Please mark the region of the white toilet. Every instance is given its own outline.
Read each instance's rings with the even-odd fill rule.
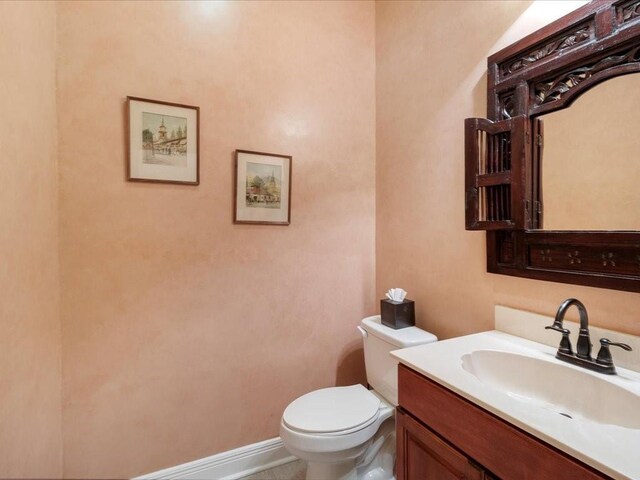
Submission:
[[[393,480],[395,457],[395,407],[397,403],[397,361],[388,353],[393,350],[438,341],[434,335],[416,327],[395,330],[382,325],[379,315],[363,319],[358,327],[363,337],[367,381],[373,390],[368,390],[360,384],[344,387],[334,387],[317,390],[306,394],[293,401],[285,410],[281,419],[280,434],[282,441],[289,452],[307,462],[307,480]]]

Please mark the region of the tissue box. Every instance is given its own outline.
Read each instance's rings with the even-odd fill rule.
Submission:
[[[382,324],[393,329],[399,329],[414,326],[415,324],[415,312],[414,301],[406,299],[401,302],[394,301],[382,298],[380,307]]]

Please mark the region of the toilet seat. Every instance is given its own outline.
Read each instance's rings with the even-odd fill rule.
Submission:
[[[280,425],[280,436],[289,451],[296,456],[306,458],[310,455],[329,455],[328,460],[340,452],[340,458],[359,455],[377,432],[382,422],[394,416],[395,408],[374,391],[368,390],[360,384],[349,387],[331,387],[327,392],[317,395],[319,391],[311,392],[295,400],[292,404],[306,397],[307,399],[299,403],[295,409],[285,410]],[[298,416],[304,414],[309,418],[311,410],[304,411],[302,407],[308,408],[317,406],[325,410],[327,416],[336,411],[342,412],[341,421],[333,423],[316,421],[325,432],[305,431],[300,428],[311,428],[312,424],[302,421]],[[347,414],[351,409],[360,410],[360,418]],[[337,399],[346,399],[347,405],[338,404]],[[355,409],[355,399],[362,401]],[[344,429],[329,431],[341,425]],[[322,403],[323,396],[326,403]],[[331,399],[337,402],[332,404]]]
[[[337,435],[348,434],[362,429],[374,422],[378,416],[381,403],[379,398],[360,384],[344,387],[334,387],[317,390],[304,395],[293,401],[286,409],[282,418],[283,423],[290,429],[299,433],[317,435]]]

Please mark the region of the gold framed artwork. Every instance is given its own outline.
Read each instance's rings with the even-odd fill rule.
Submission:
[[[128,96],[127,100],[128,122],[128,152],[127,175],[129,181],[156,182],[195,185],[199,185],[199,107]]]
[[[235,195],[234,223],[243,224],[258,224],[289,225],[291,208],[291,180],[292,156],[244,150],[235,150]]]

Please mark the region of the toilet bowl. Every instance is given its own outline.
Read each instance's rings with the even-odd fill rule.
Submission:
[[[366,477],[357,475],[357,470],[374,470],[379,465],[371,465],[367,458],[372,444],[376,443],[377,451],[381,449],[386,439],[394,434],[394,407],[378,396],[361,385],[328,388],[315,391],[300,397],[287,407],[281,421],[280,435],[286,447],[291,453],[307,462],[307,479],[348,479],[365,478],[390,480],[394,476],[380,475]],[[393,463],[392,452],[390,452],[390,461],[389,469],[392,473]],[[386,421],[391,428],[383,429],[379,428]]]
[[[310,392],[294,400],[285,410],[281,420],[280,435],[286,450],[307,462],[307,480],[393,480],[395,457],[395,407],[397,403],[397,361],[389,355],[389,351],[436,341],[436,336],[415,327],[394,330],[381,324],[379,315],[363,319],[358,328],[363,336],[367,380],[373,389],[369,390],[360,384],[343,387],[331,387]]]

